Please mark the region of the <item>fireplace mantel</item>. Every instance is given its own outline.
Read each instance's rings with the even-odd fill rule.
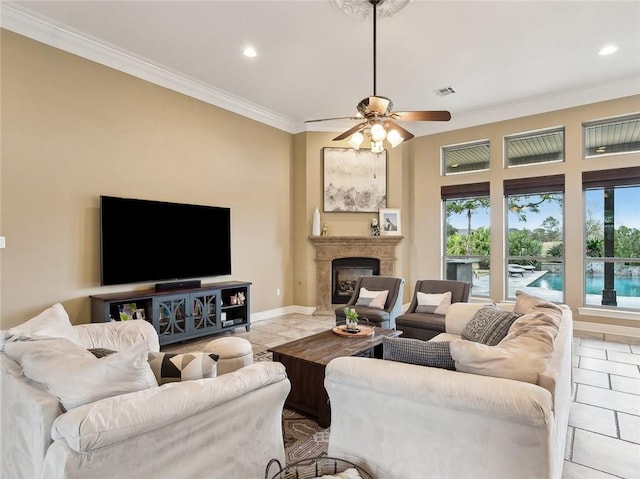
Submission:
[[[333,312],[331,297],[331,263],[334,259],[350,257],[363,257],[376,258],[380,260],[380,276],[393,276],[396,262],[396,247],[404,237],[400,236],[310,236],[309,240],[315,246],[316,254],[315,258],[316,264],[316,314],[325,314]]]

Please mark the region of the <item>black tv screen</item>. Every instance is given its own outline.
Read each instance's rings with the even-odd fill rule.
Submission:
[[[168,281],[231,274],[230,215],[229,208],[105,196],[101,196],[101,285],[110,285],[152,281]]]

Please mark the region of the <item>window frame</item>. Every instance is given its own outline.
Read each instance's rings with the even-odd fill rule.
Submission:
[[[554,127],[531,131],[504,136],[503,141],[503,161],[504,167],[508,169],[540,165],[546,165],[556,163],[562,163],[566,161],[566,130],[564,126],[558,126]],[[554,160],[529,162],[517,164],[511,164],[511,160],[509,156],[509,146],[511,141],[539,137],[554,134],[557,133],[562,133],[562,147],[561,154],[562,158]]]
[[[441,176],[447,176],[462,175],[472,173],[476,173],[490,170],[490,166],[491,146],[490,139],[480,139],[482,140],[477,140],[461,143],[451,145],[441,146],[440,150],[441,162],[440,160],[441,170]],[[487,167],[485,168],[471,169],[464,171],[447,172],[447,154],[448,152],[464,150],[465,149],[469,149],[481,146],[486,146],[488,150]]]
[[[447,232],[447,201],[463,200],[468,199],[487,199],[489,204],[488,208],[490,212],[490,182],[477,182],[479,183],[449,185],[441,187],[442,231],[442,278],[446,280],[449,260],[469,261],[476,258],[480,263],[483,259],[489,262],[489,271],[491,271],[491,239],[489,234],[489,254],[485,255],[472,254],[466,255],[447,255],[447,243],[448,239]],[[475,273],[472,266],[471,282],[471,295],[480,298],[491,298],[491,281],[488,281],[488,285],[486,294],[473,293],[473,286],[475,277]],[[489,224],[489,232],[491,229],[491,224]]]
[[[592,191],[631,187],[640,187],[640,167],[628,167],[612,169],[582,172],[583,216],[584,237],[583,246],[582,306],[586,308],[621,311],[629,311],[637,313],[640,309],[640,304],[638,307],[622,306],[610,304],[593,304],[587,302],[587,278],[589,270],[588,263],[603,263],[603,268],[608,263],[613,264],[615,277],[615,265],[622,263],[640,263],[640,257],[592,256],[588,256],[587,235],[587,203],[586,196],[588,191]]]
[[[504,245],[505,249],[503,271],[504,299],[509,300],[515,300],[515,292],[510,296],[510,282],[509,265],[511,261],[525,261],[548,262],[550,258],[560,262],[563,281],[563,287],[560,299],[549,299],[554,302],[564,303],[566,299],[566,252],[565,203],[566,199],[564,174],[511,179],[503,179],[504,225]],[[509,254],[510,247],[509,236],[509,196],[540,195],[545,194],[562,194],[562,216],[561,220],[562,236],[562,253],[561,257],[544,255],[515,256]]]
[[[640,153],[640,113],[635,113],[637,114],[625,115],[590,121],[582,123],[582,152],[584,160],[588,160],[627,154],[635,154]],[[588,146],[587,144],[589,136],[587,130],[590,128],[597,127],[610,126],[619,123],[632,122],[630,121],[635,121],[638,123],[635,129],[638,131],[638,136],[637,141],[632,143],[637,143],[637,149],[621,151],[603,152],[599,154],[595,148],[595,154],[588,154]],[[622,143],[615,143],[611,145],[606,145],[610,147],[619,145]]]

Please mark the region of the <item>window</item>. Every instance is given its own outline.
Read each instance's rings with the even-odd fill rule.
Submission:
[[[489,170],[490,150],[489,139],[484,141],[448,146],[442,148],[443,169],[444,175],[448,175],[476,171]]]
[[[584,280],[585,305],[632,309],[640,309],[640,216],[637,211],[640,200],[640,167],[634,167],[600,171],[583,172],[585,241]]]
[[[584,158],[594,158],[606,155],[622,153],[636,152],[640,151],[640,115],[634,115],[636,116],[624,117],[587,123],[583,124],[584,132]]]
[[[448,186],[442,186],[441,193],[443,204],[445,221],[444,230],[444,275],[446,279],[468,281],[472,286],[471,295],[478,297],[490,297],[489,283],[490,261],[490,227],[489,182],[475,184]]]
[[[511,167],[541,163],[560,162],[564,161],[564,128],[560,128],[541,132],[536,132],[505,137],[505,155],[507,167]]]
[[[507,289],[505,297],[513,299],[518,288],[553,302],[564,302],[564,262],[563,229],[564,175],[507,180],[503,181],[507,213],[507,251],[505,276]]]

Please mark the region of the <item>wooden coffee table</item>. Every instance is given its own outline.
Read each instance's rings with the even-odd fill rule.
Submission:
[[[324,387],[325,370],[326,366],[332,359],[348,356],[357,356],[374,357],[374,348],[382,343],[384,337],[399,337],[403,331],[383,329],[375,327],[373,336],[365,337],[347,337],[338,335],[331,330],[319,333],[272,348],[267,351],[273,352],[273,361],[281,362],[286,368],[287,374],[291,384],[291,391],[286,401],[286,406],[299,411],[314,418],[322,428],[329,427],[331,419],[329,400],[328,395]]]

